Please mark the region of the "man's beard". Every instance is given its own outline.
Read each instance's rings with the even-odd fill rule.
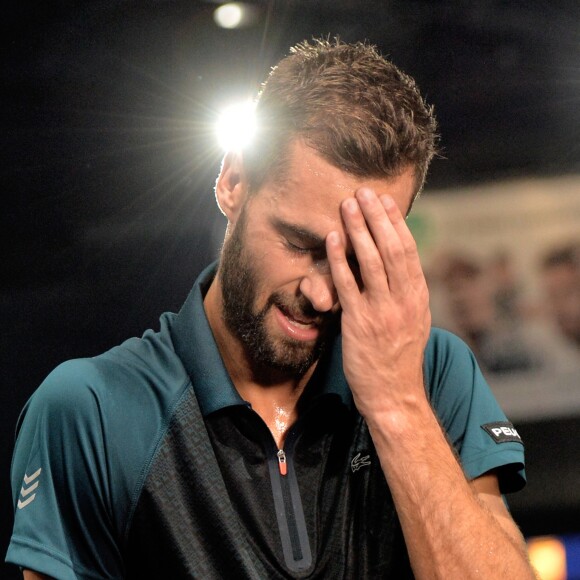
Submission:
[[[298,298],[286,296],[276,292],[270,295],[264,307],[259,312],[254,312],[254,308],[259,284],[258,277],[252,266],[251,259],[245,250],[244,241],[247,225],[246,212],[243,208],[232,234],[225,242],[222,250],[219,274],[221,284],[224,321],[230,332],[240,340],[254,372],[262,376],[271,374],[296,377],[304,374],[321,355],[327,347],[329,341],[337,332],[339,315],[335,314],[317,312],[303,295]],[[275,305],[284,313],[290,313],[316,322],[320,329],[319,337],[313,344],[287,338],[274,338],[268,334],[265,322],[267,314]]]

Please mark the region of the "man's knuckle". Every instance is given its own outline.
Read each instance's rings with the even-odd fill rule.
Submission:
[[[417,245],[415,239],[411,237],[404,241],[404,250],[407,255],[413,255],[417,253]]]
[[[384,266],[382,261],[378,257],[369,257],[364,260],[364,269],[371,274],[384,273]]]
[[[390,241],[386,246],[386,250],[387,256],[391,258],[392,260],[396,262],[400,260],[404,257],[405,253],[403,248],[400,243],[395,241]]]
[[[350,277],[348,278],[344,279],[342,284],[343,290],[344,291],[348,293],[352,293],[355,289],[359,289],[355,279],[354,279]]]

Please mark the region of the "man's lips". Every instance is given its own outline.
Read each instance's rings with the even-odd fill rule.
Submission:
[[[280,311],[288,318],[292,321],[302,325],[309,326],[319,326],[321,322],[320,317],[313,318],[305,315],[301,313],[295,313],[281,305],[277,305]]]
[[[277,320],[281,328],[287,335],[296,340],[301,341],[312,341],[319,337],[320,330],[319,326],[320,324],[320,319],[310,319],[302,315],[296,315],[291,313],[282,306],[274,305],[273,309]]]

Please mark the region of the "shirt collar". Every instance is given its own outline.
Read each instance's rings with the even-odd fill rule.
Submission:
[[[175,319],[171,332],[175,350],[182,362],[191,380],[203,416],[229,406],[249,404],[240,397],[229,376],[225,367],[205,313],[203,302],[204,296],[215,275],[217,264],[213,263],[200,274],[185,302]],[[320,382],[320,395],[331,394],[338,395],[346,406],[352,407],[352,396],[342,369],[342,353],[340,335],[334,342],[328,354],[319,364],[312,379]]]

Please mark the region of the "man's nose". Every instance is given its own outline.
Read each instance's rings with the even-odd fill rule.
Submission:
[[[307,274],[303,277],[300,283],[300,291],[309,301],[314,309],[319,312],[329,312],[337,305],[338,299],[337,293],[330,272],[327,268],[323,270],[315,267]]]

